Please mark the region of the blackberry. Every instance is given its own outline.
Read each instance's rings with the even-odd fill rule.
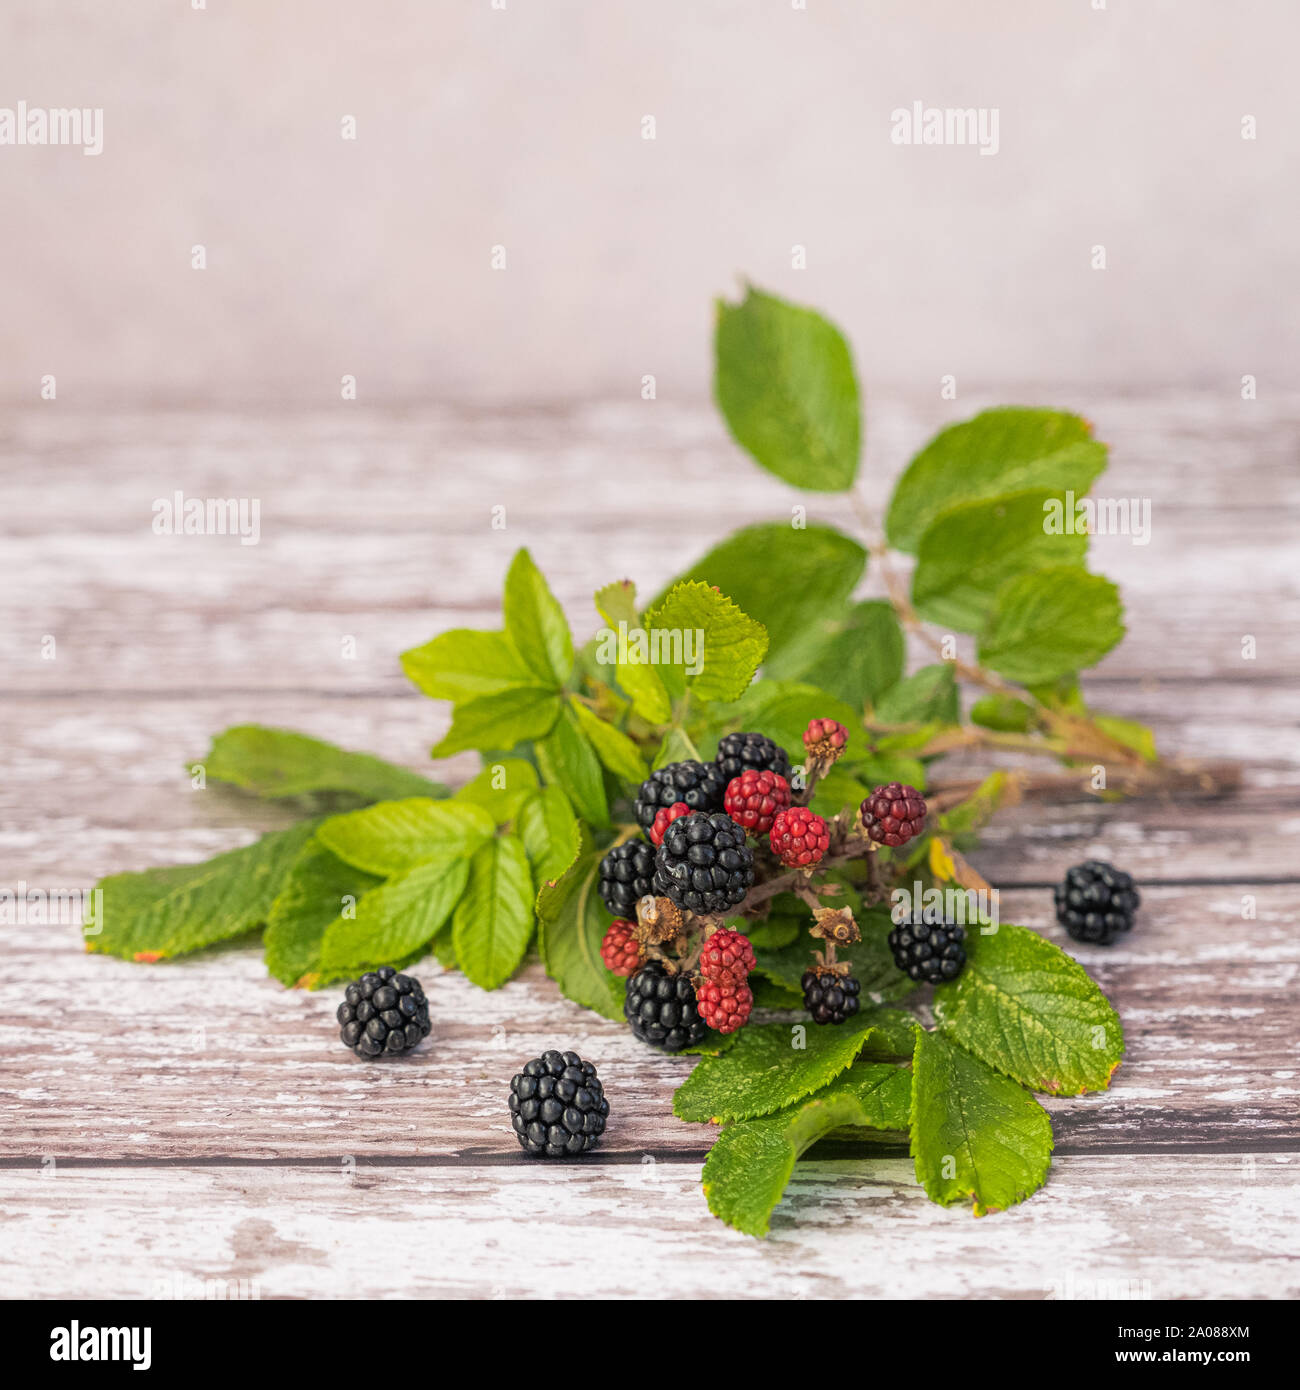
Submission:
[[[1054,889],[1056,918],[1074,940],[1095,944],[1111,944],[1118,934],[1131,930],[1134,912],[1140,905],[1140,896],[1130,875],[1103,861],[1090,860],[1068,869],[1063,883]]]
[[[702,914],[720,913],[740,903],[755,880],[753,854],[746,844],[746,832],[723,813],[694,813],[670,824],[656,855],[654,890],[683,909]]]
[[[805,807],[795,806],[778,811],[773,819],[769,835],[769,844],[773,853],[787,866],[805,868],[820,861],[829,847],[829,833],[824,819]]]
[[[805,1006],[817,1024],[841,1024],[858,1012],[860,1005],[860,982],[850,975],[842,975],[810,969],[802,975],[801,984],[803,989]]]
[[[401,1054],[414,1048],[431,1030],[427,1000],[418,981],[388,966],[362,976],[347,986],[344,1001],[337,1010],[341,1041],[360,1057],[368,1059]]]
[[[657,811],[683,801],[691,811],[721,811],[728,780],[716,763],[707,764],[697,761],[685,761],[667,765],[654,771],[641,785],[635,803],[635,817],[642,828],[648,831],[654,824]]]
[[[603,858],[599,867],[599,893],[607,909],[616,917],[635,918],[637,901],[652,892],[652,881],[655,869],[655,849],[644,840],[638,838],[612,848]]]
[[[922,832],[927,812],[926,803],[917,790],[911,786],[895,782],[876,787],[870,796],[862,801],[860,811],[863,828],[872,841],[891,847],[899,847]]]
[[[704,1040],[708,1030],[700,1015],[694,988],[690,979],[684,974],[670,974],[660,961],[650,961],[630,977],[626,990],[624,1011],[632,1032],[640,1040],[665,1052],[675,1052]]]
[[[785,778],[771,772],[751,769],[735,778],[728,784],[724,801],[724,809],[730,818],[756,838],[760,838],[771,830],[772,822],[777,812],[791,805],[791,789]]]
[[[558,1157],[578,1155],[594,1147],[603,1133],[610,1108],[593,1063],[585,1062],[575,1053],[550,1050],[526,1064],[511,1081],[509,1101],[512,1123],[522,1148],[530,1156]]]
[[[625,978],[631,975],[640,963],[643,953],[641,945],[636,936],[636,923],[619,917],[612,922],[603,939],[600,952],[605,967],[617,976]]]
[[[786,750],[764,735],[753,732],[741,732],[727,735],[719,741],[715,762],[723,772],[723,786],[748,769],[765,770],[788,779],[790,772],[790,765]]]
[[[927,909],[897,923],[887,938],[896,966],[916,981],[935,984],[956,979],[966,960],[963,927],[947,921],[938,909]]]

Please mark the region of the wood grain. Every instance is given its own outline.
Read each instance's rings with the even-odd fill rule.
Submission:
[[[755,1296],[1089,1297],[1089,1289],[1161,1297],[1293,1295],[1300,1079],[1296,844],[1300,831],[1300,549],[1300,395],[1250,403],[1173,394],[1077,400],[1113,448],[1108,494],[1152,499],[1152,544],[1098,540],[1094,565],[1123,583],[1130,636],[1088,684],[1096,706],[1152,724],[1164,752],[1241,761],[1242,787],[1232,797],[1027,802],[995,820],[972,858],[1002,893],[1001,914],[1060,940],[1045,887],[1088,854],[1121,860],[1144,885],[1139,928],[1111,950],[1074,948],[1118,1006],[1130,1046],[1109,1092],[1049,1102],[1058,1146],[1048,1187],[1021,1208],[980,1221],[926,1203],[895,1140],[823,1144],[799,1169],[768,1242],[749,1241],[707,1217],[697,1179],[712,1130],[672,1119],[671,1094],[691,1064],[638,1047],[624,1030],[564,1001],[536,963],[492,996],[424,963],[436,1029],[431,1043],[401,1065],[370,1067],[343,1051],[331,1020],[336,997],[281,990],[247,945],[151,968],[84,954],[75,928],[0,929],[7,969],[0,983],[0,1295],[120,1296],[203,1292],[202,1280],[255,1281],[261,1296],[717,1294],[724,1259],[728,1292]],[[187,769],[219,728],[249,720],[297,728],[425,771],[446,712],[405,685],[395,653],[451,625],[496,625],[502,569],[517,544],[531,545],[583,636],[595,627],[591,590],[626,573],[648,594],[737,523],[786,517],[802,497],[750,467],[708,410],[665,402],[500,414],[338,408],[307,413],[17,411],[0,424],[0,541],[14,582],[0,587],[0,838],[6,886],[82,887],[115,870],[203,858],[289,821],[297,810],[189,783]],[[520,1158],[504,1117],[503,1092],[518,1063],[559,1040],[598,1060],[615,1108],[606,1144],[581,1164],[539,1168]],[[151,502],[180,488],[189,496],[259,496],[262,541],[153,536]],[[873,402],[866,493],[881,498],[907,458],[943,420],[937,401]],[[381,1252],[399,1236],[420,1252],[415,1269],[395,1286]],[[835,498],[817,498],[809,513],[851,530],[856,523]],[[973,753],[944,761],[944,777],[976,776],[989,762]],[[475,770],[468,755],[438,769],[453,782]],[[490,529],[494,505],[506,506],[507,530]]]

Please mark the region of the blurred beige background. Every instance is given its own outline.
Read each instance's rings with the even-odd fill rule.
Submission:
[[[1295,368],[1300,113],[1294,71],[1300,13],[1293,0],[1025,0],[858,3],[841,0],[521,0],[210,0],[198,11],[186,0],[6,0],[0,15],[0,105],[103,107],[104,152],[96,159],[69,148],[0,147],[1,399],[36,400],[42,374],[56,374],[60,402],[337,401],[341,375],[355,374],[362,399],[555,401],[638,394],[643,372],[656,375],[660,400],[707,395],[712,296],[735,291],[738,275],[828,311],[850,332],[867,383],[936,391],[945,372],[976,389],[994,383],[1193,384],[1235,393],[1242,373],[1280,384]],[[1000,152],[891,144],[891,111],[913,104],[998,108]],[[206,247],[207,270],[190,269],[193,245]],[[792,246],[806,247],[807,270],[791,269]],[[492,246],[506,247],[507,269],[491,269]],[[343,117],[356,117],[357,140],[341,139]],[[1242,139],[1242,117],[1257,119],[1258,139]],[[1106,247],[1107,269],[1090,268],[1097,244]]]

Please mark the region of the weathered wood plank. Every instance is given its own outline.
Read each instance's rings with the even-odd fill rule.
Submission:
[[[255,952],[238,948],[154,967],[83,954],[75,927],[0,930],[8,977],[0,1020],[0,1115],[7,1153],[33,1157],[322,1157],[344,1153],[472,1156],[513,1150],[504,1099],[510,1077],[522,1062],[551,1046],[572,1047],[598,1063],[616,1109],[604,1153],[699,1151],[711,1142],[710,1130],[673,1119],[670,1095],[694,1063],[646,1050],[623,1028],[564,1001],[536,964],[500,992],[485,993],[427,960],[419,969],[436,1023],[432,1043],[398,1064],[364,1064],[340,1046],[332,1018],[340,991],[288,992],[267,978]],[[1256,920],[1241,920],[1241,888],[1150,890],[1134,936],[1110,949],[1074,947],[1117,1006],[1126,1029],[1129,1052],[1108,1093],[1050,1102],[1061,1143],[1093,1151],[1121,1141],[1154,1151],[1164,1146],[1272,1145],[1296,1138],[1295,1114],[1300,1088],[1300,942],[1293,888],[1259,888]],[[1006,893],[1001,904],[1002,920],[1023,922],[1068,945],[1050,918],[1049,894],[1033,890]]]
[[[730,1231],[710,1216],[699,1188],[697,1163],[572,1164],[401,1168],[305,1168],[29,1170],[0,1172],[0,1295],[11,1297],[443,1297],[858,1298],[1287,1298],[1299,1291],[1293,1236],[1300,1217],[1299,1154],[1247,1159],[1227,1156],[1085,1156],[1056,1159],[1046,1188],[1023,1206],[981,1219],[930,1204],[913,1182],[908,1159],[883,1157],[801,1163],[764,1242]],[[388,1251],[403,1250],[403,1274],[396,1284]],[[75,1246],[76,1258],[52,1257]]]

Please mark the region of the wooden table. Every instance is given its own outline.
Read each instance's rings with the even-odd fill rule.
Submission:
[[[1104,492],[1153,499],[1152,544],[1097,540],[1093,563],[1124,586],[1130,635],[1087,687],[1097,706],[1151,723],[1164,751],[1241,760],[1242,789],[1229,799],[1023,805],[996,821],[975,861],[1004,893],[1001,913],[1058,939],[1047,886],[1088,854],[1116,859],[1140,878],[1145,906],[1132,937],[1110,949],[1077,949],[1122,1013],[1130,1048],[1108,1094],[1046,1103],[1056,1122],[1057,1152],[1047,1188],[1018,1209],[979,1220],[926,1202],[900,1146],[826,1147],[800,1166],[766,1242],[735,1234],[708,1215],[698,1179],[711,1131],[673,1119],[670,1094],[692,1064],[645,1050],[623,1030],[564,1001],[536,964],[495,995],[423,964],[436,1027],[430,1043],[402,1066],[368,1067],[339,1046],[332,1018],[338,994],[283,991],[248,947],[152,968],[84,954],[75,927],[2,927],[0,1294],[102,1296],[231,1292],[269,1297],[430,1295],[1083,1296],[1096,1291],[1165,1297],[1295,1295],[1300,1204],[1300,1009],[1297,1004],[1300,766],[1295,675],[1300,666],[1300,399],[1241,402],[1229,388],[1216,394],[1074,399],[1113,447]],[[214,787],[192,791],[185,769],[219,728],[244,720],[289,726],[420,768],[446,713],[405,684],[395,654],[452,625],[496,626],[501,578],[512,550],[529,544],[584,638],[598,623],[589,596],[599,584],[628,574],[648,593],[733,526],[809,502],[812,515],[853,527],[842,502],[797,496],[748,464],[707,409],[634,401],[552,412],[385,411],[344,403],[307,413],[79,410],[62,401],[6,417],[0,452],[5,677],[0,747],[5,884],[82,888],[108,872],[206,857],[290,820],[290,812]],[[504,1106],[508,1079],[522,1061],[555,1044],[598,1060],[614,1110],[605,1147],[577,1165],[538,1165],[520,1157]],[[180,489],[188,496],[258,496],[261,541],[153,535],[151,503]],[[869,400],[867,492],[882,499],[902,462],[943,418],[938,401]],[[475,766],[461,757],[444,768],[453,781]],[[490,528],[494,505],[506,506],[507,530]]]

